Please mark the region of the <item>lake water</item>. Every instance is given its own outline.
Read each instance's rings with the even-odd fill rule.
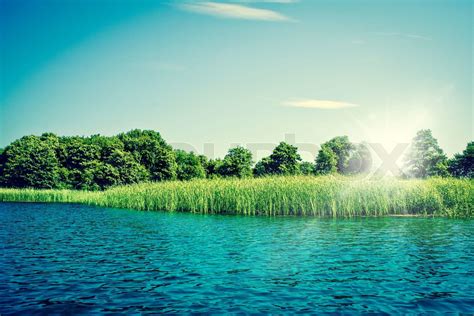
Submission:
[[[419,313],[474,312],[474,220],[418,218],[366,218],[350,220],[285,217],[280,218],[203,215],[96,208],[81,205],[0,203],[0,314],[21,313],[78,313],[189,312],[251,312],[274,313],[313,312],[353,312]]]

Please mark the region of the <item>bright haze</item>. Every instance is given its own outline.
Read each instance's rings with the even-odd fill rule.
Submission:
[[[159,130],[165,139],[176,146],[203,153],[205,143],[209,143],[206,155],[222,156],[233,144],[278,143],[288,134],[298,143],[319,144],[337,135],[348,135],[352,141],[379,142],[388,148],[399,142],[408,142],[420,128],[430,128],[442,147],[449,155],[463,150],[467,142],[473,139],[472,34],[472,1],[445,1],[346,1],[342,0],[182,1],[125,0],[117,1],[1,0],[0,5],[0,47],[1,51],[0,104],[0,148],[24,135],[49,131],[62,135],[114,134],[136,128]]]

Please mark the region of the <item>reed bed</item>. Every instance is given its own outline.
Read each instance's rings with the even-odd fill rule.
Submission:
[[[375,180],[338,176],[296,176],[294,177],[276,177],[241,179],[223,179],[159,182],[116,187],[102,192],[59,190],[0,189],[0,201],[17,202],[48,202],[81,203],[91,205],[142,210],[154,210],[217,214],[266,215],[289,215],[343,217],[399,215],[425,215],[459,217],[474,217],[474,180],[433,178],[425,180],[380,179]]]

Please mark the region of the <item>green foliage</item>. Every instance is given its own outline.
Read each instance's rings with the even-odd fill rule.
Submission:
[[[320,175],[332,174],[337,172],[337,166],[338,160],[336,154],[327,146],[322,146],[318,153],[315,163],[315,174]]]
[[[4,149],[2,148],[0,148],[0,186],[5,186],[4,171],[4,166],[6,158],[4,153]]]
[[[93,161],[88,164],[88,167],[85,171],[86,177],[92,179],[87,189],[92,190],[99,190],[107,188],[119,184],[119,174],[116,168],[109,164],[99,161]]]
[[[225,156],[221,166],[219,167],[218,171],[221,176],[227,176],[243,178],[252,176],[252,155],[250,151],[240,146],[229,149],[227,156]]]
[[[205,170],[202,164],[202,158],[196,155],[192,152],[188,153],[182,150],[176,150],[175,153],[176,157],[177,169],[177,180],[190,180],[196,178],[205,178],[206,174]]]
[[[157,183],[145,183],[128,186],[120,186],[101,192],[58,190],[0,189],[0,201],[57,202],[71,202],[86,203],[92,205],[142,210],[183,211],[198,213],[210,213],[256,215],[290,215],[342,217],[399,215],[419,215],[469,217],[474,217],[474,180],[447,178],[433,178],[425,180],[399,180],[395,179],[377,180],[365,180],[344,176],[288,176],[239,179],[227,178],[209,180],[203,179],[188,181],[169,181]]]
[[[199,155],[197,156],[201,164],[205,171],[206,171],[206,167],[208,163],[208,158],[204,155]]]
[[[363,143],[357,145],[350,142],[348,136],[338,136],[322,144],[315,162],[315,173],[320,175],[337,173],[351,175],[369,172],[372,165],[372,159],[370,151],[367,145]]]
[[[299,163],[301,160],[301,158],[297,151],[297,147],[296,147],[285,142],[281,142],[273,151],[269,157],[263,159],[256,165],[254,170],[254,174],[258,176],[269,175],[294,175],[299,174]]]
[[[219,178],[220,176],[220,171],[222,167],[223,163],[224,162],[220,159],[211,159],[207,161],[204,167],[206,172],[206,177],[209,178]]]
[[[60,139],[61,147],[58,154],[62,167],[60,173],[63,184],[62,187],[86,190],[97,190],[116,185],[137,183],[149,179],[148,171],[136,161],[131,153],[124,151],[124,146],[118,137],[107,137],[95,135],[89,138],[77,137],[64,137]]]
[[[139,183],[145,181],[149,179],[149,174],[146,168],[138,163],[134,158],[131,153],[116,149],[109,154],[105,161],[108,165],[112,166],[117,170],[118,174],[118,184],[130,184]]]
[[[255,164],[253,171],[254,176],[259,177],[271,174],[271,165],[272,161],[270,157],[265,157]]]
[[[176,164],[174,152],[171,147],[164,141],[159,133],[151,130],[144,130],[144,131],[136,129],[129,132],[120,134],[118,137],[123,142],[125,150],[131,153],[138,162],[146,168],[150,175],[150,180],[157,181],[175,179],[176,177],[177,164]]]
[[[161,138],[158,133],[147,131],[133,131],[122,135],[131,151],[127,151],[125,146],[120,137],[108,137],[97,135],[89,137],[59,137],[50,133],[46,133],[40,136],[27,136],[10,144],[0,156],[0,183],[5,186],[14,187],[55,188],[89,190],[102,190],[112,186],[138,183],[151,179],[149,168],[154,172],[155,179],[173,178],[176,170],[168,166],[175,166],[174,154],[171,149]],[[140,164],[133,154],[140,158],[148,159],[153,162],[147,166]],[[139,147],[144,143],[152,145]],[[136,147],[130,146],[135,143]],[[153,149],[153,153],[149,152]]]
[[[61,147],[59,151],[59,159],[62,167],[61,172],[61,177],[65,188],[83,189],[90,190],[97,189],[100,187],[94,183],[94,167],[97,166],[101,156],[101,150],[99,146],[88,142],[83,138],[79,137],[63,137],[61,140]]]
[[[308,162],[302,162],[295,146],[282,142],[274,149],[271,155],[258,162],[252,170],[252,156],[250,151],[242,147],[231,148],[224,159],[208,159],[204,156],[182,151],[175,151],[166,143],[158,132],[146,130],[134,130],[111,137],[96,135],[89,137],[59,137],[51,133],[46,133],[40,136],[26,136],[14,142],[0,151],[0,185],[8,187],[27,188],[47,188],[93,190],[102,190],[116,186],[152,181],[173,180],[189,180],[197,178],[211,178],[232,177],[245,178],[255,176],[313,174],[321,175],[339,173],[352,175],[369,171],[372,163],[369,148],[364,144],[355,145],[350,143],[347,136],[336,137],[323,144],[314,165]],[[473,177],[474,142],[469,143],[465,151],[448,161],[429,130],[419,132],[414,140],[407,165],[412,176],[417,177],[440,176]]]
[[[301,162],[299,166],[300,172],[301,174],[306,175],[313,175],[315,172],[315,165],[312,163],[308,162],[304,161],[306,162]]]
[[[441,176],[446,175],[447,165],[447,158],[442,149],[439,147],[438,142],[432,135],[431,130],[419,130],[417,133],[412,142],[410,150],[406,158],[405,168],[408,175],[417,178],[425,178],[431,176]]]
[[[347,136],[338,136],[333,138],[327,142],[321,145],[321,148],[325,147],[327,150],[331,150],[336,156],[337,162],[336,167],[337,165],[337,172],[343,174],[348,173],[347,168],[349,159],[351,155],[355,148],[355,145],[352,144]]]
[[[56,136],[52,134],[46,134],[40,137],[34,136],[25,136],[6,147],[2,155],[2,177],[5,185],[10,187],[27,188],[25,187],[44,188],[57,188],[59,180],[59,162],[56,153],[58,145],[58,140]]]
[[[460,154],[455,154],[454,158],[449,161],[448,169],[451,174],[456,177],[474,178],[474,141],[467,144],[466,149]]]

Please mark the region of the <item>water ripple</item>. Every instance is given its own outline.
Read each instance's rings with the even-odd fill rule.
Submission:
[[[25,204],[0,204],[0,314],[175,313],[408,313],[474,313],[474,220],[418,218],[323,219],[286,217],[282,218],[195,215],[190,214],[103,209],[77,205]]]

